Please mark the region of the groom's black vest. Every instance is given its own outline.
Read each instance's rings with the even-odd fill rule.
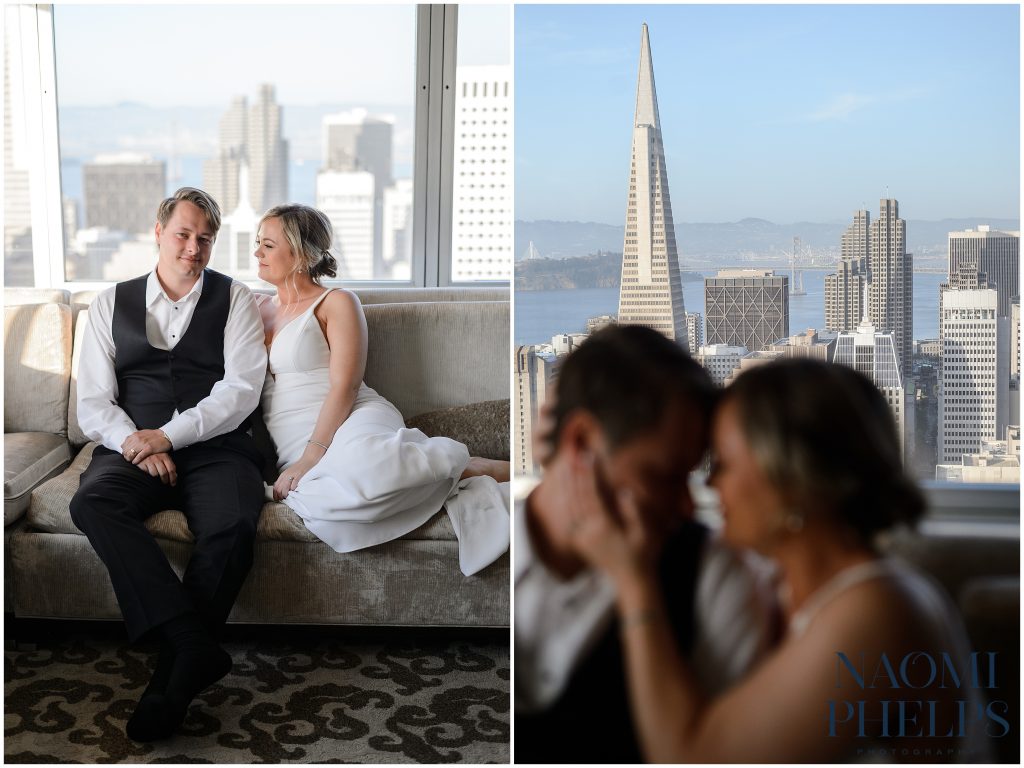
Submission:
[[[570,677],[565,689],[551,707],[536,714],[515,714],[515,758],[517,763],[644,763],[630,714],[625,667],[620,638],[620,626],[617,618]],[[669,621],[680,652],[688,656],[692,649],[695,633],[694,602],[699,566],[707,532],[706,527],[694,522],[688,522],[666,542],[659,564],[659,577]]]
[[[182,412],[193,407],[210,394],[215,384],[224,378],[224,333],[231,302],[231,279],[211,270],[205,270],[202,291],[187,329],[172,350],[157,349],[150,344],[146,331],[146,294],[148,274],[116,285],[112,325],[112,336],[115,348],[114,366],[118,389],[118,403],[139,429],[157,429],[169,422],[175,411]],[[238,429],[244,432],[248,427],[248,417]]]

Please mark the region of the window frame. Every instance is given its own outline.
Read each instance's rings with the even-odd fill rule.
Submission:
[[[416,61],[414,105],[413,242],[410,281],[377,280],[345,281],[345,285],[358,288],[490,287],[511,289],[511,280],[452,281],[451,247],[456,68],[458,33],[458,5],[416,5]],[[30,104],[25,117],[31,141],[29,163],[33,233],[33,268],[35,285],[78,291],[98,290],[111,286],[115,281],[70,281],[66,279],[61,184],[53,5],[21,5],[17,7],[23,42],[21,61],[26,94],[38,95],[38,103]],[[258,281],[245,281],[252,287],[264,285]],[[342,281],[324,281],[328,286]]]

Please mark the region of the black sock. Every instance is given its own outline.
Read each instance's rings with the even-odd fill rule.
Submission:
[[[161,625],[159,629],[169,651],[161,654],[161,663],[167,658],[170,663],[162,667],[158,664],[161,680],[156,681],[156,673],[126,728],[129,737],[137,741],[150,741],[170,737],[184,720],[189,704],[202,691],[225,676],[231,669],[231,658],[214,640],[195,613],[178,617]],[[162,691],[153,683],[163,682]]]

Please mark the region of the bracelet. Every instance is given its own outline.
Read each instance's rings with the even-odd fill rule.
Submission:
[[[307,444],[313,444],[320,447],[324,449],[325,453],[328,450],[329,446],[319,442],[311,439],[307,441]]]
[[[631,627],[642,625],[659,621],[662,617],[661,611],[654,609],[640,611],[620,619],[620,629],[625,630]]]

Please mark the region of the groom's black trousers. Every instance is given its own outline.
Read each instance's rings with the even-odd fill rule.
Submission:
[[[214,632],[224,624],[252,564],[257,524],[264,500],[258,453],[249,437],[239,431],[170,453],[177,470],[177,485],[172,487],[126,461],[121,455],[98,445],[70,506],[72,520],[87,537],[106,566],[132,642],[156,626],[194,610]],[[143,523],[149,516],[166,509],[181,509],[195,538],[192,555],[180,581],[164,554]]]

